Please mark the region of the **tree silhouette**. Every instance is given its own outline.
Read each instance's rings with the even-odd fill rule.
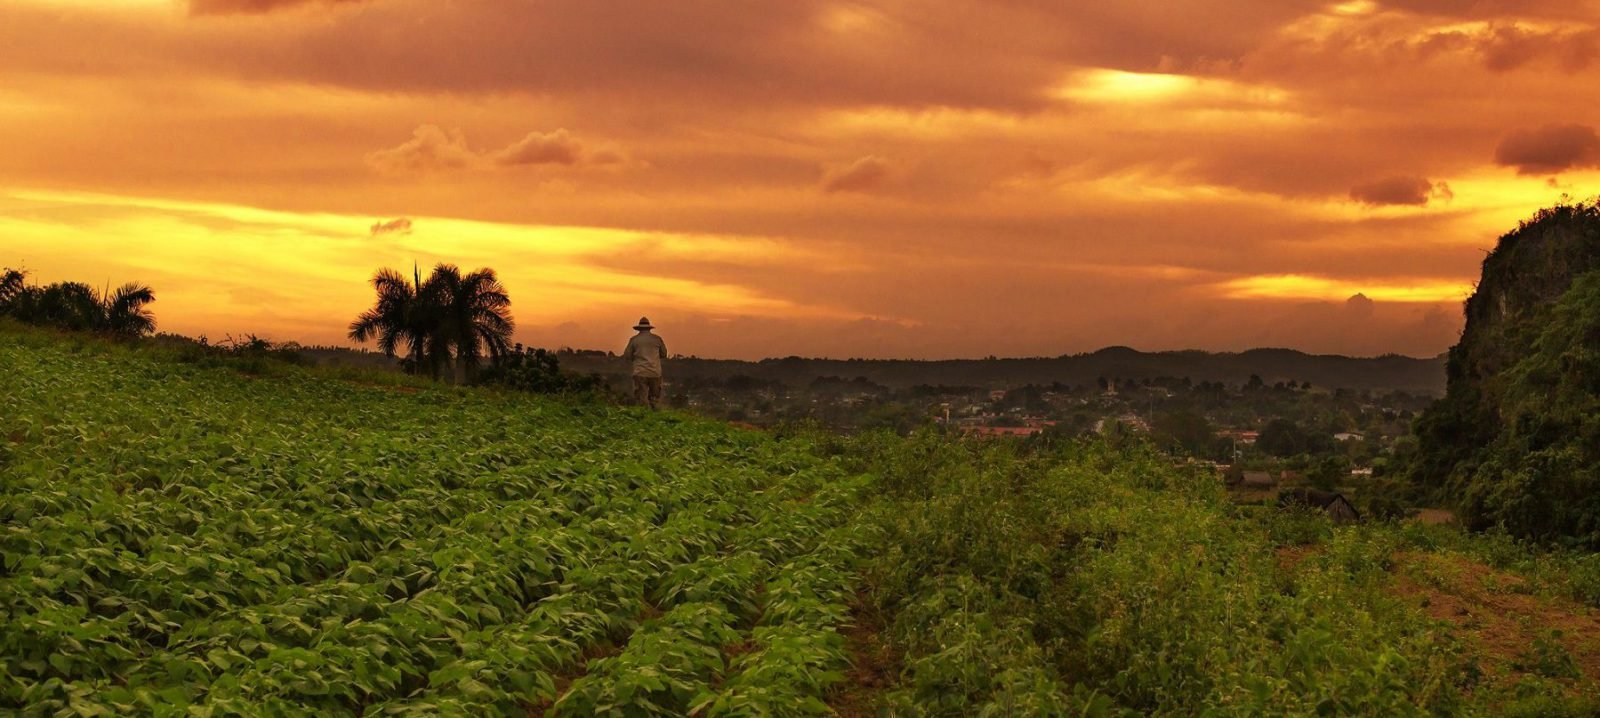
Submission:
[[[508,350],[514,323],[511,317],[509,296],[492,269],[480,269],[464,276],[455,265],[439,264],[434,270],[423,289],[438,319],[430,345],[435,356],[454,355],[457,380],[463,382],[479,367],[481,354],[486,352],[492,357],[498,357]]]
[[[104,307],[99,297],[93,288],[86,284],[78,282],[60,282],[44,288],[33,303],[25,320],[75,331],[100,329],[103,323]]]
[[[155,322],[153,315],[146,307],[155,300],[154,291],[148,286],[130,282],[120,287],[108,296],[101,298],[104,312],[103,328],[111,333],[128,336],[137,336],[154,332]]]
[[[375,338],[380,351],[390,357],[396,356],[397,350],[404,344],[410,369],[419,373],[426,369],[436,375],[438,366],[428,361],[427,352],[434,322],[424,297],[420,280],[409,281],[396,270],[385,268],[380,270],[370,279],[377,295],[375,305],[361,314],[349,327],[349,336],[352,340],[364,342]]]
[[[130,282],[104,295],[82,282],[60,282],[43,287],[28,286],[24,283],[26,271],[7,269],[0,276],[0,312],[24,322],[76,331],[99,331],[122,336],[135,337],[155,331],[155,319],[147,307],[156,299],[153,290],[148,286]]]
[[[513,327],[509,296],[492,269],[480,269],[464,276],[455,265],[440,263],[424,282],[416,272],[410,282],[394,269],[380,269],[371,280],[377,295],[375,305],[361,314],[349,327],[349,337],[356,341],[376,340],[380,351],[391,357],[404,345],[408,364],[416,372],[426,372],[437,378],[453,356],[458,381],[465,381],[478,367],[484,353],[497,357],[507,352]]]

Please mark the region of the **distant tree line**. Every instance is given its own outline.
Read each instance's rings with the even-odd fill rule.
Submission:
[[[0,314],[25,323],[75,331],[91,331],[126,337],[142,336],[154,332],[156,324],[154,316],[147,306],[155,301],[154,292],[149,286],[131,282],[112,290],[100,291],[82,282],[59,282],[43,286],[28,283],[26,270],[7,268],[0,272]]]

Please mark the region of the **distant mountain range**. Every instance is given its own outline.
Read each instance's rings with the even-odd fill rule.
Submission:
[[[1394,355],[1367,358],[1309,354],[1295,350],[1267,348],[1234,353],[1187,351],[1145,352],[1118,346],[1083,354],[1056,357],[943,360],[893,360],[786,358],[751,361],[681,357],[670,360],[666,371],[671,378],[725,379],[736,375],[800,386],[820,377],[863,378],[895,389],[924,384],[1000,388],[1057,382],[1075,385],[1094,384],[1099,378],[1140,380],[1168,377],[1242,385],[1254,374],[1270,385],[1280,381],[1310,382],[1315,387],[1366,390],[1398,390],[1416,394],[1441,395],[1445,387],[1445,355],[1425,359]],[[563,370],[614,376],[628,371],[621,359],[594,352],[561,355]]]

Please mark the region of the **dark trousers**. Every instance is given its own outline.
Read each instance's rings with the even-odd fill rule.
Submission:
[[[657,407],[661,399],[663,387],[662,377],[655,377],[633,376],[633,381],[635,397],[641,405],[648,405],[653,409]]]

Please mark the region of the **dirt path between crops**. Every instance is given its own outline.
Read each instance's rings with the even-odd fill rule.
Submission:
[[[829,697],[828,704],[840,718],[866,718],[876,715],[878,698],[894,683],[897,671],[898,661],[888,641],[881,618],[870,606],[864,596],[858,596],[851,609],[852,624],[845,632],[847,650],[850,657],[850,664],[843,685]]]
[[[1559,644],[1588,681],[1600,679],[1600,612],[1563,596],[1538,595],[1523,578],[1459,556],[1406,552],[1395,556],[1394,589],[1399,596],[1414,599],[1431,617],[1454,624],[1462,636],[1482,650],[1486,672],[1493,678],[1515,678],[1538,670],[1538,645]]]

